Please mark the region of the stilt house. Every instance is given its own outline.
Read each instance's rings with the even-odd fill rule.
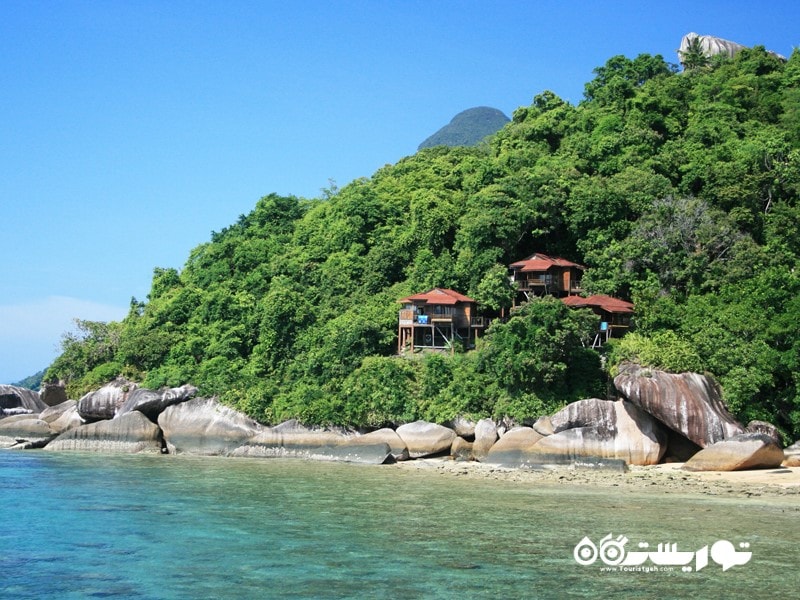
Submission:
[[[526,258],[511,264],[510,271],[511,280],[516,283],[519,292],[527,301],[536,296],[551,295],[557,297],[562,297],[579,294],[581,290],[581,278],[586,267],[559,257],[551,257],[540,253],[536,253]]]
[[[488,320],[476,315],[476,301],[451,289],[435,288],[427,292],[413,295],[398,301],[404,305],[399,312],[398,353],[420,349],[453,351],[455,343],[463,343],[465,348],[472,349],[478,336],[488,325]]]

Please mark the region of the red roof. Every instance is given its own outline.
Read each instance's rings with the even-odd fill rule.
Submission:
[[[414,295],[402,299],[397,302],[425,302],[432,305],[454,305],[459,302],[474,303],[474,300],[456,291],[444,288],[435,288],[427,292]]]
[[[581,265],[559,257],[552,257],[539,253],[535,253],[523,260],[510,264],[510,268],[524,272],[530,272],[545,271],[553,267],[572,267],[582,269],[586,268]]]
[[[604,311],[612,313],[631,314],[635,311],[632,303],[605,295],[594,295],[585,298],[580,296],[569,296],[561,299],[564,303],[571,307],[578,308],[588,307],[589,308],[599,308]]]

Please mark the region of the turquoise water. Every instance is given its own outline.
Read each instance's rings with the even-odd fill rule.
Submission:
[[[800,507],[796,496],[771,499],[728,499],[628,492],[458,478],[420,470],[278,460],[125,456],[63,455],[34,452],[0,452],[0,476],[3,513],[0,535],[0,598],[130,598],[134,599],[219,598],[679,598],[697,597],[756,598],[797,597],[797,567],[800,544]],[[602,571],[606,564],[578,565],[572,551],[585,535],[598,544],[608,533],[629,537],[626,551],[636,550],[636,542],[677,543],[680,550],[696,551],[719,540],[750,544],[751,561],[725,570],[713,561],[701,571]]]

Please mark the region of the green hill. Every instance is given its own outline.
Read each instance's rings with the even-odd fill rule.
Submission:
[[[156,268],[147,301],[133,301],[129,315],[120,323],[83,323],[83,333],[68,340],[46,376],[68,380],[72,397],[120,372],[153,387],[191,383],[266,422],[294,416],[305,421],[374,426],[419,418],[442,420],[458,414],[533,418],[577,398],[605,393],[599,354],[583,346],[597,325],[591,314],[566,309],[559,301],[535,301],[504,323],[494,323],[475,352],[396,358],[398,299],[436,286],[457,289],[495,312],[509,307],[511,294],[505,266],[535,252],[561,256],[588,266],[582,283],[587,292],[611,294],[636,303],[635,332],[604,350],[608,370],[624,358],[675,371],[689,369],[714,373],[733,412],[743,421],[757,418],[775,422],[788,437],[800,437],[800,203],[800,51],[784,63],[758,47],[681,74],[659,56],[612,57],[585,86],[585,100],[574,106],[545,90],[483,146],[426,149],[341,188],[336,195],[321,200],[267,195],[252,210],[193,250],[182,270]]]
[[[421,143],[417,149],[420,150],[437,146],[474,146],[489,136],[494,134],[502,128],[510,119],[500,110],[488,107],[475,107],[461,112],[454,117],[451,122],[440,129]]]

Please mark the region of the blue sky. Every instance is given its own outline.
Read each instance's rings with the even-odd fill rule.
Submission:
[[[117,320],[124,316],[132,296],[145,299],[154,267],[182,267],[190,250],[252,209],[258,198],[272,192],[316,198],[332,179],[341,186],[415,152],[418,144],[465,108],[492,105],[509,115],[546,88],[576,104],[594,69],[614,55],[660,54],[673,63],[681,37],[690,31],[715,35],[747,45],[761,44],[787,57],[800,42],[800,1],[654,1],[332,1],[0,0],[0,249],[0,382],[14,382],[47,366],[57,355],[59,340],[74,319]]]

